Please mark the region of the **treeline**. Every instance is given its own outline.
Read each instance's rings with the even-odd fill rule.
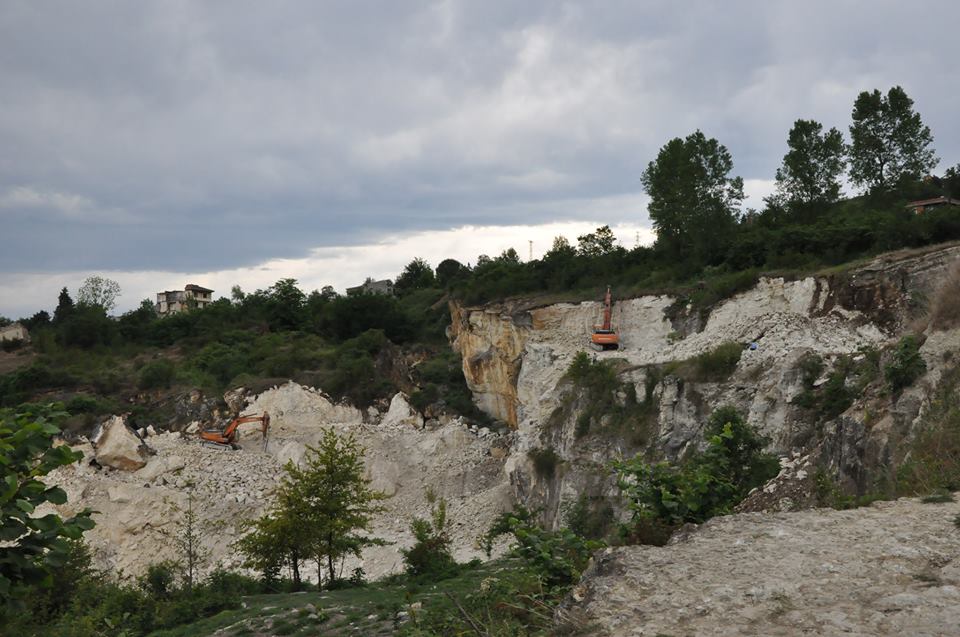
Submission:
[[[457,412],[482,418],[471,402],[457,357],[445,346],[444,329],[449,322],[449,313],[440,288],[407,288],[398,296],[367,294],[341,297],[328,288],[306,294],[293,279],[283,279],[266,289],[247,294],[235,286],[230,299],[222,298],[200,309],[159,318],[152,302],[144,301],[139,308],[112,319],[109,315],[119,289],[94,301],[80,291],[75,303],[66,288],[61,291],[53,317],[43,311],[22,322],[30,329],[32,348],[39,355],[33,364],[0,377],[0,405],[14,406],[51,391],[67,402],[71,413],[101,414],[116,408],[118,396],[175,386],[196,387],[216,393],[241,384],[252,386],[288,378],[322,388],[336,398],[346,398],[358,405],[367,405],[400,389],[413,393],[414,403],[424,409],[438,401]],[[433,354],[413,375],[400,371],[401,348],[418,348]],[[63,395],[78,392],[79,396],[69,400]]]
[[[848,144],[840,131],[812,120],[798,119],[788,134],[787,151],[776,173],[776,192],[764,200],[761,208],[739,212],[744,199],[743,179],[733,175],[733,159],[725,146],[700,131],[668,141],[640,177],[650,201],[649,212],[657,238],[653,246],[627,250],[617,245],[608,226],[578,238],[577,246],[559,236],[543,259],[522,264],[515,251],[509,250],[494,258],[481,256],[473,268],[445,262],[454,293],[468,302],[477,303],[529,292],[594,291],[609,283],[618,287],[621,295],[672,288],[703,280],[716,286],[715,296],[735,291],[752,282],[758,271],[803,272],[877,253],[960,238],[960,208],[947,206],[917,214],[906,206],[908,201],[941,196],[960,198],[960,165],[947,169],[941,177],[930,175],[939,162],[931,146],[933,137],[901,87],[891,88],[885,95],[876,90],[860,94],[854,104]],[[845,179],[862,190],[862,194],[845,200],[841,198],[841,186]]]

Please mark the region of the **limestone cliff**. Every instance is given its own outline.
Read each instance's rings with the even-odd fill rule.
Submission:
[[[955,334],[932,335],[921,349],[929,370],[927,377],[880,410],[884,415],[877,422],[878,407],[865,399],[856,401],[844,414],[823,423],[794,401],[804,389],[799,362],[812,353],[823,359],[827,372],[843,355],[859,361],[866,351],[888,349],[920,315],[949,268],[960,258],[960,247],[956,244],[886,255],[852,269],[792,280],[776,277],[762,277],[757,285],[703,312],[671,296],[657,295],[615,300],[612,320],[621,337],[621,351],[592,353],[596,360],[620,360],[621,380],[634,384],[636,396],[649,398],[655,417],[649,440],[634,446],[618,434],[603,440],[578,440],[573,431],[578,410],[570,409],[558,423],[558,406],[576,400],[564,375],[576,353],[587,350],[590,330],[601,314],[600,302],[560,303],[542,306],[515,300],[485,307],[452,306],[451,341],[462,357],[465,376],[479,407],[517,430],[517,444],[507,466],[516,495],[529,504],[547,507],[547,519],[555,518],[576,494],[611,494],[612,485],[602,469],[615,457],[642,451],[661,457],[678,457],[692,445],[702,444],[702,428],[710,412],[720,405],[734,405],[771,441],[770,450],[782,455],[816,449],[819,463],[832,471],[852,490],[867,490],[898,452],[892,445],[907,437],[946,361],[940,352],[960,346]],[[690,359],[726,342],[746,344],[734,373],[721,382],[692,381],[671,373],[668,363]],[[548,476],[537,476],[526,452],[548,446],[559,455],[558,469]]]

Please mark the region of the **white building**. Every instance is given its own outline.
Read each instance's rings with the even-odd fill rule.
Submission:
[[[165,316],[181,312],[193,308],[202,308],[212,302],[212,295],[214,291],[194,284],[187,284],[184,290],[166,291],[157,293],[156,310],[159,316]]]

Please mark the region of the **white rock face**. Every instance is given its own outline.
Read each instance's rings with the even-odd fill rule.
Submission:
[[[145,466],[147,462],[149,451],[143,442],[126,423],[125,419],[121,416],[114,416],[102,425],[99,434],[94,441],[97,462],[102,465],[125,471],[135,471]]]
[[[369,576],[376,577],[403,569],[400,548],[412,546],[413,540],[409,527],[412,516],[427,517],[430,509],[424,494],[427,487],[448,501],[448,515],[453,522],[454,554],[461,562],[484,556],[475,543],[499,513],[512,507],[511,490],[503,468],[503,454],[492,453],[510,444],[492,432],[481,437],[456,419],[434,429],[421,430],[406,422],[364,422],[360,411],[348,406],[334,405],[321,392],[290,383],[256,396],[243,412],[271,412],[270,445],[263,453],[258,429],[242,430],[239,452],[203,447],[195,435],[160,433],[150,438],[157,455],[136,472],[98,470],[86,462],[58,469],[49,478],[67,490],[69,502],[57,510],[67,516],[87,506],[95,510],[96,527],[85,535],[93,550],[98,567],[136,577],[151,563],[176,556],[166,534],[175,532],[189,495],[207,535],[203,545],[211,551],[211,567],[219,562],[239,569],[242,558],[230,546],[242,534],[243,522],[261,515],[273,503],[273,494],[284,474],[282,467],[288,461],[301,462],[309,444],[316,445],[325,429],[332,427],[339,435],[355,435],[365,450],[366,472],[373,488],[386,493],[385,511],[374,518],[372,534],[395,544],[365,549],[362,560],[349,559],[344,572],[361,565]],[[313,577],[310,564],[304,572]]]
[[[305,387],[291,381],[285,384],[256,396],[243,411],[247,413],[258,413],[268,412],[271,417],[271,436],[275,433],[280,434],[287,432],[311,430],[320,425],[339,423],[360,424],[363,420],[363,413],[358,409],[348,405],[334,405],[326,395],[316,389]]]
[[[411,407],[407,401],[406,396],[402,393],[398,392],[391,400],[387,414],[383,418],[381,425],[388,427],[406,426],[419,428],[423,426],[423,417]]]
[[[718,517],[663,547],[623,547],[602,551],[577,587],[568,606],[597,635],[635,636],[670,635],[806,635],[829,636],[844,634],[880,636],[921,635],[955,635],[960,624],[960,536],[950,522],[960,511],[960,503],[924,504],[913,498],[846,511],[823,509],[777,514],[742,514]]]

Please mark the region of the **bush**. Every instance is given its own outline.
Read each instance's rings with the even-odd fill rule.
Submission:
[[[451,552],[452,539],[449,534],[449,521],[446,515],[446,500],[436,498],[431,491],[427,491],[427,499],[431,506],[430,519],[414,518],[410,527],[416,541],[412,548],[401,550],[408,574],[415,577],[430,577],[433,581],[456,575],[459,570]]]
[[[955,368],[944,374],[918,427],[919,432],[910,447],[906,462],[899,467],[897,474],[897,492],[902,495],[918,495],[927,494],[940,490],[960,490],[960,368]]]
[[[545,530],[533,522],[534,513],[522,507],[518,507],[514,511],[502,514],[494,523],[485,536],[485,541],[488,552],[495,538],[505,534],[512,534],[515,541],[511,548],[512,554],[522,559],[542,580],[548,589],[564,589],[576,582],[587,565],[594,551],[605,546],[603,542],[584,539],[569,529],[554,531]]]
[[[164,359],[149,362],[141,368],[138,380],[138,388],[145,390],[159,388],[169,388],[175,376],[175,369],[173,363]]]
[[[727,379],[735,370],[741,358],[743,347],[739,343],[731,342],[726,342],[719,345],[714,349],[699,355],[694,359],[696,372],[696,380],[705,380],[719,382]]]
[[[651,519],[672,528],[687,522],[700,523],[714,516],[727,513],[753,489],[776,475],[780,465],[774,456],[762,452],[764,441],[733,408],[723,407],[712,414],[706,429],[708,444],[706,451],[692,456],[679,465],[666,462],[649,464],[639,455],[630,461],[615,463],[621,489],[628,499],[634,525],[648,525]],[[635,535],[633,527],[622,530],[625,536]]]
[[[893,354],[892,359],[885,367],[885,375],[892,391],[898,393],[910,385],[927,371],[926,364],[919,352],[921,342],[916,335],[907,335],[900,340]]]

